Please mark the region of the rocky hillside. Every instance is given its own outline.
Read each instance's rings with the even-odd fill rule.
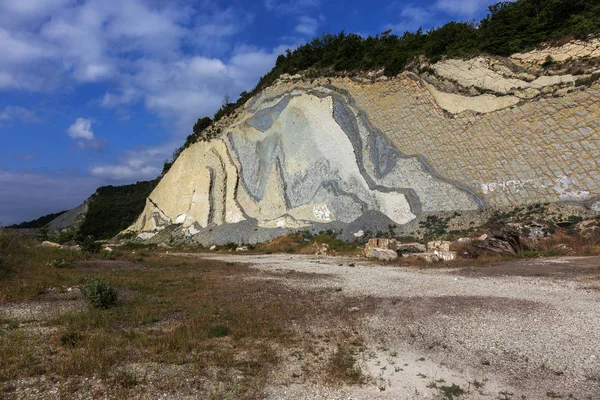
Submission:
[[[143,213],[128,230],[142,240],[165,240],[166,236],[206,243],[266,241],[291,229],[316,230],[335,229],[348,239],[361,230],[387,229],[390,225],[403,226],[431,214],[546,202],[577,202],[600,212],[600,106],[600,40],[570,42],[562,46],[548,47],[506,58],[482,56],[468,60],[450,59],[429,64],[424,58],[413,69],[390,78],[381,71],[352,77],[309,77],[303,74],[285,75],[210,128],[219,134],[213,141],[196,143],[184,150],[148,198]]]

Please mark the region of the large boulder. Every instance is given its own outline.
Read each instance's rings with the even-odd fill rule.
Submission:
[[[427,251],[431,252],[438,251],[448,252],[450,249],[451,242],[447,241],[432,241],[427,243]]]
[[[398,253],[397,255],[396,251],[387,249],[376,248],[371,250],[371,251],[367,256],[367,257],[374,258],[381,261],[390,261],[394,260],[398,258]]]
[[[424,253],[427,251],[427,247],[425,245],[415,242],[411,242],[409,243],[400,243],[396,245],[396,250],[399,254],[414,253]]]

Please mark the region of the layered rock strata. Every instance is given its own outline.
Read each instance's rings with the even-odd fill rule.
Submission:
[[[510,206],[539,202],[586,201],[600,195],[600,85],[592,79],[598,66],[585,62],[579,75],[563,74],[547,75],[537,63],[541,57],[519,55],[512,60],[485,58],[441,61],[420,73],[405,73],[392,79],[374,78],[369,81],[346,78],[323,78],[308,80],[300,76],[285,77],[249,101],[233,118],[218,123],[223,135],[213,141],[196,143],[184,151],[147,200],[146,208],[131,230],[147,240],[166,227],[175,225],[186,236],[210,241],[211,232],[221,226],[243,227],[245,241],[256,241],[280,234],[282,230],[334,226],[342,228],[358,221],[377,219],[378,224],[406,224],[421,215],[439,212],[473,210],[488,206]]]

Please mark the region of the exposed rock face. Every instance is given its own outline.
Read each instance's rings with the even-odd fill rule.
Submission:
[[[89,199],[77,207],[68,211],[51,221],[48,225],[48,229],[51,231],[70,230],[77,231],[83,222],[89,207]]]
[[[299,77],[286,77],[251,100],[231,121],[221,122],[223,133],[218,139],[198,143],[184,151],[147,200],[146,209],[131,229],[147,240],[167,226],[178,224],[184,235],[203,242],[252,241],[265,240],[291,229],[318,227],[353,228],[351,235],[371,222],[385,229],[388,223],[402,225],[425,213],[459,210],[474,210],[484,206],[510,206],[536,202],[592,199],[600,194],[600,106],[600,91],[597,83],[575,89],[578,78],[569,75],[539,76],[539,71],[480,57],[469,61],[449,60],[433,65],[434,75],[420,77],[410,73],[392,79],[366,83],[344,78],[323,78],[307,81]],[[215,240],[210,233],[213,229],[223,235]]]

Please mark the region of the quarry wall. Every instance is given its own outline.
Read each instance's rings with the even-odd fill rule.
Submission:
[[[389,79],[376,73],[364,78],[308,78],[287,75],[252,99],[231,118],[219,122],[223,134],[213,141],[196,143],[182,153],[148,199],[145,211],[131,229],[142,239],[149,239],[167,226],[178,225],[187,237],[211,237],[205,232],[224,225],[244,227],[248,242],[266,238],[255,232],[271,231],[267,236],[281,234],[281,230],[331,226],[344,227],[368,216],[369,224],[406,224],[424,213],[473,210],[485,207],[506,207],[541,202],[592,201],[600,195],[600,88],[597,65],[586,61],[598,51],[598,42],[564,46],[563,52],[575,53],[565,59],[555,47],[547,51],[577,65],[577,74],[572,68],[549,73],[540,66],[547,59],[542,50],[505,59],[480,57],[470,60],[447,60]]]

